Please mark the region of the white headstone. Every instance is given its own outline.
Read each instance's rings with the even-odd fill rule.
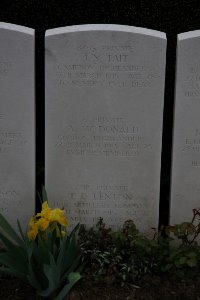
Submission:
[[[192,209],[200,207],[200,31],[195,31],[184,33],[178,35],[177,44],[177,59],[176,82],[175,107],[174,122],[173,150],[172,163],[171,197],[170,223],[173,224],[191,220],[193,215]]]
[[[0,211],[17,229],[17,218],[21,221],[22,226],[25,230],[29,217],[34,213],[35,207],[35,130],[34,125],[35,121],[34,92],[34,30],[21,26],[4,23],[0,23]]]
[[[124,221],[132,218],[141,231],[147,231],[158,224],[160,170],[164,89],[165,74],[166,38],[164,33],[136,27],[116,25],[82,25],[54,29],[46,31],[46,186],[50,203],[55,206],[66,207],[71,227],[79,222],[90,226],[96,224],[99,217],[103,217],[106,224],[114,228],[121,227]]]

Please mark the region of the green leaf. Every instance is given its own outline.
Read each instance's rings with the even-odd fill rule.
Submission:
[[[15,253],[3,252],[4,253],[0,253],[0,263],[1,263],[5,266],[10,268],[11,269],[18,271],[21,273],[27,274],[28,273],[27,262],[24,258],[19,256],[15,256]]]
[[[162,267],[162,270],[166,272],[170,270],[173,266],[173,264],[169,263],[170,264],[166,264],[166,265]]]
[[[9,240],[7,238],[0,234],[0,238],[3,242],[7,249],[7,251],[5,252],[0,253],[0,262],[4,265],[17,270],[21,272],[23,272],[27,274],[28,270],[28,259],[26,249],[14,244]]]
[[[43,265],[44,264],[49,264],[49,260],[50,260],[49,256],[50,254],[50,250],[40,236],[39,235],[38,240],[37,251],[38,249],[37,257],[35,254],[35,260],[36,258],[39,262],[39,263]]]
[[[43,272],[43,266],[44,264],[42,256],[40,254],[39,248],[37,242],[33,241],[27,241],[27,253],[29,264],[28,262],[29,271],[29,275],[28,277],[30,285],[32,285],[35,289],[40,290],[42,290],[42,286],[46,288],[48,285],[48,281]]]
[[[187,257],[192,258],[196,258],[197,256],[198,255],[194,252],[189,252],[187,255]]]
[[[70,273],[67,279],[68,279],[68,282],[57,296],[55,299],[56,300],[63,300],[65,297],[76,283],[81,279],[81,275],[79,273],[75,272],[71,273]]]
[[[61,282],[63,282],[68,275],[69,277],[69,274],[76,270],[77,272],[77,269],[80,263],[81,257],[81,253],[80,255],[75,258],[77,259],[74,259],[74,260],[71,264],[70,266],[63,275],[61,279]],[[80,266],[79,269],[80,271]]]
[[[38,280],[37,275],[36,275],[34,270],[30,262],[29,267],[29,275],[27,277],[28,280],[30,285],[37,290],[42,290],[42,288],[40,282]]]
[[[182,265],[186,263],[187,259],[186,257],[181,257],[179,260],[179,264]]]
[[[37,193],[41,206],[43,202],[39,192],[37,190]]]
[[[45,188],[43,185],[42,190],[42,202],[48,201],[47,193]]]
[[[66,260],[67,250],[68,248],[70,243],[70,239],[65,237],[64,237],[61,242],[60,249],[57,259],[57,264],[64,266],[63,265],[65,258]],[[64,267],[61,268],[64,269]]]
[[[25,243],[25,241],[26,239],[21,227],[20,221],[17,219],[18,228],[22,238]]]
[[[12,227],[3,216],[4,215],[0,214],[0,233],[5,236],[13,242],[14,242],[19,245],[24,246],[24,242],[23,241],[15,231]]]
[[[38,292],[39,295],[44,297],[48,297],[59,287],[60,281],[60,270],[61,266],[56,265],[54,258],[50,252],[50,264],[48,265],[44,265],[43,269],[44,271],[44,273],[48,280],[49,284],[48,288],[40,292]]]
[[[59,250],[61,239],[58,239],[56,236],[56,232],[55,230],[52,232],[48,229],[47,228],[46,235],[45,245],[48,250],[49,253],[50,251],[53,255],[55,259],[57,258]]]
[[[65,272],[70,269],[71,265],[72,267],[75,261],[76,262],[78,263],[80,259],[80,249],[77,245],[74,239],[72,239],[69,244],[68,248],[66,250],[66,254],[67,255],[63,256],[62,262],[62,273]]]
[[[198,263],[196,259],[194,258],[189,259],[187,260],[187,264],[189,267],[193,267],[197,266],[197,262]]]
[[[30,262],[31,257],[32,257],[35,245],[35,241],[27,241],[26,244],[26,250],[28,259]]]
[[[30,283],[29,282],[27,279],[27,274],[22,273],[17,270],[12,269],[4,267],[0,267],[0,273],[6,274],[12,276],[16,277],[22,280],[26,283]]]
[[[178,259],[174,261],[175,266],[178,268],[180,268],[180,264],[179,259]]]
[[[12,252],[16,255],[20,255],[25,256],[26,253],[25,248],[25,244],[23,244],[23,247],[21,247],[14,243],[5,236],[4,235],[0,233],[0,238],[1,240],[4,244],[8,251]]]

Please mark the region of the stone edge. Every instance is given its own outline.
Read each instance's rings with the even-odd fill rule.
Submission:
[[[177,39],[179,41],[181,41],[187,39],[200,37],[200,30],[193,30],[195,31],[191,31],[183,33],[178,34]]]
[[[19,25],[17,25],[9,23],[0,22],[0,29],[10,30],[19,32],[27,34],[34,35],[35,31],[34,29],[27,27]]]
[[[163,32],[158,31],[150,29],[125,25],[105,24],[87,24],[83,25],[77,25],[62,27],[47,30],[44,35],[47,37],[54,35],[69,33],[75,32],[88,31],[111,31],[128,32],[137,34],[141,34],[155,37],[159,38],[166,39],[166,34]]]

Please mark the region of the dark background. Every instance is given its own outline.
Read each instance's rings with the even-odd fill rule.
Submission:
[[[101,0],[97,1],[91,0],[0,0],[0,22],[8,22],[33,28],[36,32],[36,107],[37,121],[36,125],[37,147],[36,151],[37,171],[37,188],[40,192],[41,187],[44,182],[44,38],[45,30],[58,27],[82,24],[118,24],[129,25],[153,29],[165,32],[168,40],[167,53],[166,84],[163,135],[162,168],[161,173],[161,193],[160,216],[160,224],[164,224],[168,223],[169,203],[170,171],[171,167],[171,155],[172,133],[173,113],[174,93],[175,71],[176,41],[177,34],[183,32],[200,29],[200,0],[105,0]]]

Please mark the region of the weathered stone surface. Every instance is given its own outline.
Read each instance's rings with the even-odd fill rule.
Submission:
[[[0,23],[0,212],[7,217],[10,222],[17,227],[17,220],[18,218],[21,222],[24,229],[30,216],[34,213],[35,205],[35,132],[34,123],[35,123],[34,110],[34,30],[24,27],[16,25],[4,23]]]
[[[160,169],[164,89],[166,40],[165,34],[160,32],[128,26],[114,25],[82,25],[55,29],[46,31],[46,184],[50,205],[66,207],[71,227],[80,222],[89,225],[94,225],[99,217],[103,217],[106,223],[115,228],[122,225],[125,220],[132,219],[143,232],[158,225]]]
[[[170,222],[172,224],[187,221],[191,221],[193,214],[192,209],[200,206],[200,57],[199,53],[200,49],[200,31],[195,31],[183,33],[178,35],[177,44],[177,55],[176,86],[175,103],[174,126],[173,149],[172,171],[171,192],[171,199]]]

